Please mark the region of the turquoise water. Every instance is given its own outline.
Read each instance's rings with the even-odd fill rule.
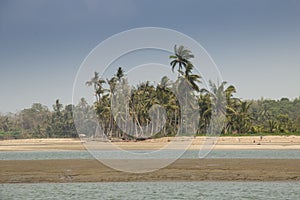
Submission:
[[[287,199],[295,200],[300,198],[300,182],[127,182],[129,183],[121,182],[113,183],[109,182],[107,183],[65,183],[55,184],[51,183],[35,184],[4,184],[0,185],[0,200],[44,200],[49,199],[58,200],[79,200],[83,199],[87,200],[106,199],[131,199],[135,200],[146,199],[187,199],[191,200],[196,199],[226,199],[230,200],[235,199],[262,199],[266,200],[270,199],[279,200],[289,200]]]
[[[10,152],[2,151],[0,154],[0,160],[37,160],[60,159],[88,159],[93,158],[88,151],[26,151]],[[293,159],[300,159],[300,150],[212,150],[207,156],[207,158],[259,158],[264,159],[262,158]],[[94,154],[100,158],[118,158],[118,151],[98,151]],[[198,158],[199,151],[195,150],[190,150],[185,152],[182,158]],[[138,153],[144,153],[148,151],[138,151]],[[127,158],[122,155],[120,155],[120,158]]]

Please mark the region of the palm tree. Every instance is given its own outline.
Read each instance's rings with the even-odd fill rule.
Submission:
[[[192,74],[192,71],[193,67],[192,63],[188,63],[185,68],[184,78],[186,79],[188,83],[194,90],[198,92],[200,91],[198,85],[196,84],[201,82],[200,79],[201,77],[200,76],[196,74]]]
[[[105,93],[109,90],[107,89],[105,89],[103,85],[104,84],[106,83],[105,80],[104,80],[100,78],[98,73],[96,72],[94,72],[94,77],[90,80],[86,82],[86,85],[89,86],[94,86],[96,100],[95,104],[94,104],[97,116],[98,117],[100,126],[101,126],[101,130],[103,130],[103,135],[104,133],[107,137],[108,130],[109,132],[110,116],[110,99],[109,94]]]
[[[170,63],[171,67],[172,65],[172,70],[174,73],[174,69],[178,64],[178,71],[181,75],[183,73],[182,70],[182,68],[186,68],[187,66],[190,62],[189,60],[192,58],[194,58],[194,56],[191,52],[191,51],[187,49],[183,46],[181,45],[177,48],[176,44],[174,47],[174,54],[176,55],[172,55],[168,58],[173,59]]]
[[[96,93],[97,89],[97,83],[99,80],[99,73],[98,72],[94,72],[94,77],[90,78],[92,79],[86,82],[87,87],[88,86],[92,86],[93,85],[94,86],[94,90]],[[97,96],[96,97],[97,99]]]
[[[174,47],[174,54],[176,55],[172,55],[168,58],[173,59],[170,63],[172,70],[174,73],[174,69],[178,64],[178,77],[183,76],[181,77],[185,78],[180,81],[182,84],[182,81],[187,81],[188,85],[193,89],[198,92],[199,92],[199,88],[197,84],[198,83],[200,83],[200,76],[196,74],[192,74],[192,71],[194,67],[192,63],[190,61],[191,58],[194,58],[194,56],[191,52],[191,51],[187,49],[183,46],[181,45],[177,48],[176,44]],[[183,70],[184,67],[184,72]]]
[[[185,127],[180,131],[186,133],[196,129],[195,123],[189,123],[186,121],[191,121],[190,118],[191,117],[194,119],[191,115],[198,105],[195,96],[194,92],[192,90],[199,92],[199,88],[196,82],[200,83],[200,75],[192,74],[193,64],[189,60],[194,57],[190,50],[186,49],[185,47],[181,45],[177,48],[176,44],[174,47],[174,55],[172,55],[168,58],[173,59],[170,63],[173,73],[175,67],[178,66],[178,79],[175,85],[175,89],[177,93],[181,93],[179,101],[183,103],[181,106],[182,113],[181,114],[181,127]],[[194,124],[188,128],[188,124]]]
[[[92,77],[92,79],[86,82],[87,87],[88,86],[92,86],[93,84],[95,93],[96,101],[97,102],[99,102],[102,94],[106,91],[103,87],[102,85],[105,83],[105,80],[104,80],[99,77],[99,73],[98,72],[94,72],[94,77]]]
[[[244,133],[249,132],[249,131],[251,128],[251,123],[250,123],[252,118],[250,117],[250,113],[248,112],[251,105],[251,103],[246,101],[240,101],[239,106],[236,110],[236,111],[232,117],[233,119],[235,129],[237,132],[238,133]]]
[[[199,98],[198,96],[198,101],[200,117],[199,122],[198,133],[205,133],[209,126],[211,115],[212,114],[211,101],[210,95],[208,93],[204,94],[205,93],[201,92]]]
[[[124,70],[121,68],[123,67],[119,67],[115,76],[115,78],[116,76],[119,82],[124,75]]]
[[[222,116],[226,116],[227,120],[227,122],[224,129],[225,133],[231,128],[233,123],[231,119],[231,115],[235,113],[235,109],[234,104],[239,99],[233,98],[233,93],[237,92],[236,91],[235,87],[231,85],[226,88],[225,85],[228,83],[224,81],[219,85],[217,86],[216,84],[211,81],[209,81],[210,89],[212,91],[205,90],[207,89],[203,89],[200,91],[210,95],[211,100],[211,104],[212,110],[209,112],[214,113],[215,116],[220,116],[221,124],[223,123],[222,120],[223,122]]]
[[[175,94],[171,91],[170,86],[171,86],[171,82],[167,76],[164,76],[159,83],[156,88],[156,95],[160,105],[162,105],[166,110],[167,117],[165,126],[164,126],[162,131],[162,135],[168,135],[166,134],[176,133],[176,132],[178,125],[177,121],[179,113],[179,106]]]

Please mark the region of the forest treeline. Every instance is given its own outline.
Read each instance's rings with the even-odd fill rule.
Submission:
[[[54,104],[52,110],[39,103],[34,103],[31,108],[27,108],[17,113],[0,114],[0,139],[25,138],[47,138],[76,137],[80,134],[90,137],[95,137],[95,124],[92,118],[96,118],[102,135],[109,138],[120,138],[127,139],[148,137],[147,132],[152,136],[155,132],[155,137],[174,136],[178,131],[205,134],[209,129],[213,114],[224,115],[225,120],[221,130],[222,134],[254,134],[258,133],[275,134],[300,133],[300,97],[293,100],[286,98],[278,100],[267,99],[251,100],[242,100],[236,96],[236,89],[233,85],[229,85],[225,82],[218,84],[210,82],[209,89],[201,88],[201,77],[193,72],[194,65],[191,61],[194,57],[191,51],[182,46],[174,46],[174,55],[170,55],[170,70],[177,71],[178,78],[173,82],[166,76],[162,77],[160,82],[155,85],[146,80],[132,88],[129,87],[126,77],[126,74],[120,66],[115,75],[107,80],[102,79],[97,72],[86,83],[87,87],[92,87],[94,91],[95,101],[93,105],[89,105],[83,97],[77,105],[62,105],[58,99]],[[157,104],[164,108],[165,112],[158,109],[152,114],[150,109]],[[178,98],[173,91],[185,91],[184,95]],[[220,110],[217,105],[223,105]],[[193,121],[196,118],[192,124],[186,120]],[[196,108],[196,112],[190,112]],[[156,117],[151,119],[151,115]]]

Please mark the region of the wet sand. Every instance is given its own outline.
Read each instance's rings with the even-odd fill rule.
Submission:
[[[165,168],[152,172],[136,174],[117,171],[109,168],[96,160],[36,160],[0,161],[0,183],[27,183],[50,182],[107,182],[148,181],[300,181],[300,159],[180,159]]]

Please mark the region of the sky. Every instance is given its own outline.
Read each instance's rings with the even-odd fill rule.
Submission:
[[[216,64],[224,80],[233,85],[237,88],[237,96],[243,99],[258,99],[262,97],[276,99],[287,97],[292,99],[300,96],[300,1],[294,0],[229,0],[225,1],[217,0],[200,1],[196,0],[149,1],[143,0],[109,0],[105,1],[87,0],[25,0],[0,0],[0,113],[16,112],[29,107],[34,103],[39,102],[51,108],[57,98],[64,104],[72,103],[72,91],[75,78],[81,64],[89,53],[94,48],[101,42],[113,35],[133,28],[148,27],[160,27],[172,29],[183,33],[194,39],[204,47]]]

